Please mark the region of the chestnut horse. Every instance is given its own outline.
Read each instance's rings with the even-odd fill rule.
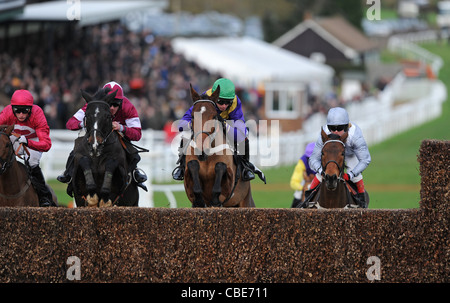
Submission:
[[[188,197],[194,207],[203,207],[207,206],[220,207],[255,207],[251,192],[250,181],[242,181],[240,167],[236,165],[237,161],[234,156],[234,152],[227,143],[224,123],[226,123],[220,116],[217,111],[216,104],[220,91],[220,85],[211,96],[204,95],[200,96],[191,86],[191,95],[193,100],[192,119],[192,128],[193,132],[190,142],[186,146],[186,165],[184,181],[185,190]]]
[[[13,145],[9,137],[15,134],[13,133],[14,125],[2,125],[0,128],[0,162],[1,166],[0,171],[0,206],[32,206],[39,207],[39,201],[38,196],[31,182],[31,177],[26,166],[20,162],[17,161]],[[52,193],[55,205],[58,205],[56,196],[53,190],[49,186],[49,188]]]
[[[347,132],[340,136],[334,134],[326,135],[322,128],[321,134],[323,143],[321,161],[323,170],[322,174],[323,182],[312,192],[312,196],[308,198],[307,207],[314,208],[355,208],[359,207],[352,194],[354,190],[350,184],[350,182],[344,179],[345,157],[345,143],[348,136]],[[365,192],[366,202],[366,207],[368,206],[369,200],[368,192]]]

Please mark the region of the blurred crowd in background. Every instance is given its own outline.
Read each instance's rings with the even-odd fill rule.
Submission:
[[[190,106],[189,83],[193,84],[196,90],[203,91],[209,88],[220,75],[211,73],[172,51],[169,38],[154,35],[150,30],[137,33],[128,30],[119,22],[114,22],[82,28],[81,30],[55,29],[53,36],[39,33],[17,38],[24,41],[14,41],[14,49],[0,52],[0,89],[3,96],[0,109],[9,103],[9,98],[15,90],[21,88],[30,90],[35,98],[35,102],[42,107],[47,118],[50,128],[64,128],[67,121],[84,103],[80,93],[81,88],[92,94],[110,80],[122,84],[125,94],[136,107],[140,115],[143,129],[152,128],[160,131],[169,123],[180,118]],[[237,87],[237,93],[243,102],[246,119],[259,119],[259,111],[263,102],[264,91],[260,89],[247,90]],[[328,108],[344,104],[334,95],[329,95],[325,99],[309,98],[311,114],[318,111],[327,112]]]

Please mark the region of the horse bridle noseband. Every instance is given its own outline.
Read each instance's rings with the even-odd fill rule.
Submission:
[[[328,164],[333,163],[338,167],[340,173],[338,177],[338,179],[342,180],[342,176],[344,172],[345,162],[345,143],[339,140],[329,140],[325,142],[322,148],[323,149],[327,143],[334,142],[338,142],[342,144],[344,148],[344,161],[342,167],[334,160],[330,160],[327,162],[326,163],[322,170],[322,175],[324,175]],[[321,158],[323,157],[323,153],[322,152]]]

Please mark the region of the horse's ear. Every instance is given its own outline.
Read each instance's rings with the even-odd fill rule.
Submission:
[[[81,90],[81,94],[83,98],[84,98],[87,103],[89,103],[93,99],[91,95],[90,95],[86,92],[83,90]]]
[[[192,97],[193,102],[198,101],[196,100],[200,100],[201,97],[200,96],[195,90],[192,86],[192,84],[190,84],[191,97]]]
[[[11,134],[14,129],[14,125],[8,125],[6,129],[6,133],[9,134]]]
[[[117,92],[117,90],[113,92],[105,96],[107,97],[103,98],[106,100],[103,100],[109,104],[115,99]]]
[[[218,85],[216,89],[211,95],[211,100],[215,102],[218,100],[220,92],[220,85]]]
[[[328,140],[328,136],[327,135],[323,129],[322,127],[321,132],[322,142],[326,142]]]
[[[345,142],[348,137],[348,132],[345,132],[340,138],[340,139],[344,144]]]

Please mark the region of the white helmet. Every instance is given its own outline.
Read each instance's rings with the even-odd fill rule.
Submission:
[[[327,125],[345,125],[349,124],[349,117],[347,111],[343,108],[339,107],[335,107],[330,109],[327,116]]]

